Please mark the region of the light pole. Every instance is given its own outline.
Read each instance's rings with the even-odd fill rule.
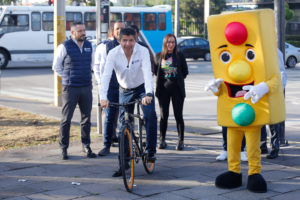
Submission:
[[[66,27],[65,20],[65,1],[61,0],[58,0],[54,1],[54,52],[57,47],[60,44],[64,41],[66,37],[65,34]],[[58,76],[56,72],[54,72],[54,105],[57,106],[62,106],[62,94],[61,77]]]
[[[179,12],[179,8],[180,2],[179,0],[175,0],[175,15],[174,30],[174,35],[177,37],[181,36],[180,35],[180,19],[179,15],[180,16]]]

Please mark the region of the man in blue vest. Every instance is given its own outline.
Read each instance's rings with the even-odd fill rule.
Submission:
[[[71,38],[58,46],[56,50],[53,62],[53,69],[62,79],[62,99],[63,103],[62,112],[62,117],[60,125],[59,142],[62,152],[62,159],[67,160],[68,158],[67,149],[69,145],[70,127],[73,114],[78,103],[81,114],[81,140],[83,147],[83,152],[85,152],[88,158],[95,158],[96,154],[91,151],[90,144],[90,132],[91,122],[90,122],[92,106],[92,75],[93,51],[91,43],[86,40],[85,29],[85,25],[80,22],[76,22],[71,25]]]

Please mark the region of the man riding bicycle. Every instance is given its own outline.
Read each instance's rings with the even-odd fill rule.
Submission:
[[[119,103],[126,103],[131,102],[137,99],[141,101],[143,106],[142,107],[144,114],[146,124],[145,125],[147,138],[146,139],[146,150],[148,153],[148,160],[154,162],[156,158],[155,158],[157,138],[157,120],[153,92],[153,81],[152,77],[150,57],[148,49],[136,43],[134,30],[130,28],[124,28],[120,34],[120,45],[109,52],[106,62],[103,74],[101,78],[101,84],[100,99],[101,107],[106,108],[110,105],[107,99],[107,93],[112,72],[114,69],[120,86],[120,94]],[[119,121],[123,126],[125,108],[120,106],[120,114]],[[122,174],[119,166],[119,170],[113,174],[113,177],[121,176]],[[129,113],[133,113],[134,105],[129,107]]]

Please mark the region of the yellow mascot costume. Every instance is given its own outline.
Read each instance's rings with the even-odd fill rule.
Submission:
[[[235,188],[242,185],[242,178],[240,164],[240,156],[241,142],[245,134],[249,169],[247,188],[253,192],[267,192],[267,186],[266,182],[261,174],[261,158],[260,143],[261,127],[266,124],[274,124],[285,120],[285,107],[279,67],[278,60],[273,10],[266,9],[246,11],[210,16],[208,19],[208,31],[213,70],[215,79],[208,83],[205,89],[210,90],[218,96],[217,113],[218,124],[228,128],[227,137],[228,165],[228,171],[218,176],[215,182],[216,186],[222,188]]]

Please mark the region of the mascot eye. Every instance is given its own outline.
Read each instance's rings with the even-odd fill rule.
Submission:
[[[220,55],[220,60],[225,63],[229,63],[231,60],[231,54],[227,51],[223,51]]]
[[[254,51],[255,50],[249,49],[248,49],[246,53],[246,59],[249,61],[253,61],[255,59],[256,55]]]

